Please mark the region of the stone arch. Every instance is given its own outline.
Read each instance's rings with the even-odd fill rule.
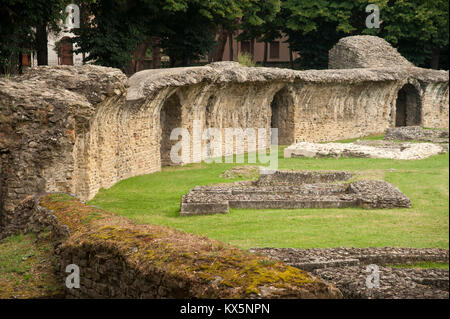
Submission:
[[[420,94],[417,88],[413,85],[408,83],[403,86],[397,93],[396,106],[396,111],[395,126],[408,126],[421,125],[422,121],[422,108],[421,103]]]
[[[294,113],[294,100],[292,95],[289,91],[289,89],[285,86],[277,92],[274,96],[270,106],[271,110],[271,128],[278,128],[278,144],[283,145],[289,145],[295,142],[295,136]]]
[[[205,128],[209,128],[213,127],[214,113],[214,109],[217,98],[213,95],[210,95],[207,101],[205,108]]]
[[[173,129],[182,127],[182,112],[180,100],[177,94],[174,93],[166,100],[161,108],[160,113],[160,154],[161,166],[170,166],[175,165],[170,158],[170,152],[173,145],[178,142],[170,140],[170,135]]]

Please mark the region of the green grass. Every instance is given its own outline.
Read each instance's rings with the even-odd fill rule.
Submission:
[[[243,164],[192,164],[182,167],[165,168],[160,172],[123,180],[107,190],[103,189],[88,203],[127,217],[139,223],[148,223],[169,226],[189,232],[210,237],[246,249],[253,247],[294,247],[301,248],[324,247],[380,247],[387,246],[424,248],[429,247],[449,248],[449,159],[448,154],[437,155],[423,160],[405,161],[384,159],[330,158],[313,159],[305,158],[282,159],[283,147],[279,148],[279,169],[320,170],[341,170],[358,171],[369,177],[382,178],[396,186],[413,200],[411,209],[364,210],[359,208],[345,209],[246,210],[238,209],[231,209],[229,214],[205,216],[179,217],[179,212],[181,197],[196,185],[203,185],[231,181],[220,177],[220,173],[233,166],[239,166]]]
[[[393,268],[410,268],[429,269],[440,269],[449,270],[449,263],[428,262],[427,262],[418,262],[420,263],[412,264],[404,264],[386,265]]]
[[[238,55],[238,61],[241,65],[249,67],[255,67],[256,65],[256,64],[253,59],[252,55],[249,53],[242,53]]]
[[[384,138],[384,134],[379,135],[377,134],[378,135],[373,135],[361,138],[357,138],[347,139],[335,141],[335,142],[342,143],[353,143],[359,140],[383,140]],[[331,143],[329,142],[323,142],[320,144]]]
[[[49,297],[61,295],[61,282],[52,271],[52,254],[51,243],[43,241],[36,242],[36,236],[32,233],[25,235],[18,235],[9,237],[0,241],[0,299],[7,298],[26,298]]]

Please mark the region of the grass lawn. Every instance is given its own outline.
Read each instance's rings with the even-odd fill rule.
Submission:
[[[434,269],[438,269],[449,270],[449,265],[448,263],[428,262],[419,262],[421,263],[411,264],[402,264],[386,265],[393,268],[403,268],[414,269],[412,268],[419,269],[430,269],[430,268]]]
[[[346,209],[335,209],[253,210],[231,209],[229,214],[205,216],[179,217],[181,197],[194,186],[234,181],[220,177],[220,173],[233,166],[240,166],[244,164],[192,164],[182,167],[168,167],[157,173],[131,178],[120,182],[108,189],[102,189],[88,204],[97,206],[127,217],[137,222],[164,225],[212,238],[246,249],[253,247],[290,247],[301,248],[324,247],[380,247],[387,246],[424,248],[429,247],[449,248],[449,153],[414,161],[381,159],[333,158],[310,159],[306,158],[283,159],[283,147],[279,147],[279,169],[316,170],[341,170],[358,171],[370,178],[381,178],[395,185],[412,200],[412,209],[363,210],[358,208]]]
[[[50,242],[43,240],[36,242],[36,236],[32,234],[12,236],[0,241],[0,299],[17,298],[36,298],[43,297],[47,298],[59,296],[62,294],[61,282],[52,271],[52,251]]]

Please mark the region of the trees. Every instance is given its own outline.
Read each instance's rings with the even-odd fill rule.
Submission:
[[[197,60],[209,53],[215,44],[215,37],[216,27],[212,21],[207,17],[198,13],[200,9],[198,6],[191,6],[184,12],[177,12],[167,25],[167,29],[162,33],[161,46],[164,50],[165,54],[170,57],[170,62],[172,67],[189,65],[192,61]]]
[[[299,52],[301,56],[301,64],[303,68],[327,68],[328,62],[328,52],[339,39],[346,36],[364,33],[374,33],[374,30],[365,30],[365,21],[366,17],[365,8],[369,3],[377,4],[381,9],[387,4],[387,0],[320,0],[316,1],[300,0],[284,0],[282,3],[282,9],[280,14],[282,17],[282,31],[288,35],[290,45],[292,49]]]
[[[279,27],[277,18],[281,8],[281,0],[268,0],[266,1],[252,2],[247,4],[244,14],[239,25],[242,31],[242,32],[238,37],[239,40],[250,40],[250,53],[253,57],[254,51],[254,40],[256,39],[265,43],[264,64],[267,62],[267,43],[274,40],[280,36]]]
[[[58,22],[64,19],[65,15],[64,9],[69,2],[68,0],[36,0],[32,1],[20,0],[4,0],[2,3],[2,9],[0,13],[0,66],[3,73],[10,72],[12,73],[21,72],[21,57],[23,53],[27,53],[33,50],[37,52],[38,65],[46,65],[48,60],[47,43],[47,33],[49,29],[56,31],[60,29]]]
[[[33,51],[37,51],[38,65],[47,64],[47,33],[49,29],[58,30],[58,21],[64,18],[64,8],[70,2],[76,2],[81,8],[82,20],[81,28],[73,31],[77,35],[73,40],[79,48],[76,52],[86,53],[85,60],[107,66],[117,67],[131,73],[143,69],[143,62],[151,47],[154,67],[160,66],[160,48],[170,57],[172,66],[186,65],[207,54],[216,62],[222,59],[226,42],[239,29],[239,40],[250,40],[252,52],[254,40],[265,42],[265,61],[267,57],[267,43],[279,37],[281,31],[288,36],[290,48],[300,53],[302,68],[327,68],[328,50],[342,37],[359,34],[371,34],[381,36],[398,48],[403,55],[417,65],[428,67],[448,67],[448,61],[439,57],[444,52],[448,52],[448,2],[443,0],[264,0],[57,0],[3,0],[4,10],[0,10],[0,66],[3,72],[10,70],[16,72],[20,70],[21,54]],[[382,23],[380,29],[367,29],[365,25],[366,13],[365,8],[370,2],[380,6]]]
[[[139,42],[143,40],[144,36],[140,33],[139,26],[139,21],[132,19],[133,8],[129,2],[120,0],[115,0],[111,1],[97,1],[86,4],[88,10],[92,17],[87,23],[81,25],[79,29],[73,30],[76,36],[73,40],[79,48],[75,52],[81,52],[88,53],[84,62],[93,61],[98,64],[108,66],[120,68],[128,67],[131,61],[131,57]]]
[[[111,1],[97,1],[90,4],[89,9],[94,18],[85,26],[75,31],[77,36],[74,40],[79,46],[78,52],[90,52],[86,61],[94,61],[99,64],[125,69],[131,65],[133,57],[139,60],[145,52],[141,50],[145,45],[146,41],[151,38],[155,48],[160,46],[172,59],[172,65],[185,65],[191,60],[211,51],[215,43],[214,37],[219,25],[224,26],[230,26],[233,20],[242,14],[240,2],[253,0],[115,0]],[[155,56],[159,52],[153,52]]]
[[[382,37],[398,48],[399,52],[418,66],[429,67],[437,67],[439,63],[439,55],[442,50],[448,49],[448,1],[444,0],[339,0],[319,0],[314,2],[306,0],[283,0],[281,14],[283,22],[282,29],[289,37],[290,44],[295,50],[300,52],[302,65],[306,68],[327,68],[328,51],[341,37],[360,34],[370,34]],[[379,29],[367,29],[365,25],[365,19],[367,15],[365,8],[370,2],[380,7],[382,24]]]
[[[449,29],[448,18],[449,4],[448,0],[396,0],[383,10],[383,18],[385,22],[380,33],[384,38],[398,48],[399,52],[412,62],[419,66],[438,68],[440,64],[439,58],[442,50],[448,49]],[[448,68],[448,61],[441,61],[441,65]]]

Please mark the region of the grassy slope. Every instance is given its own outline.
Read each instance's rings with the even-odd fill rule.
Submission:
[[[33,298],[58,296],[62,293],[61,283],[52,272],[52,256],[50,243],[46,241],[42,241],[36,242],[36,236],[32,234],[12,236],[0,241],[0,299],[7,298]]]
[[[284,159],[280,147],[279,160],[279,169],[324,170],[339,170],[362,171],[370,176],[381,177],[398,187],[411,198],[413,205],[411,209],[368,210],[350,209],[245,210],[232,209],[229,215],[178,217],[181,196],[194,186],[231,181],[218,177],[225,169],[243,164],[193,164],[176,168],[164,168],[162,172],[131,178],[120,182],[108,190],[102,190],[89,203],[130,218],[140,223],[149,223],[170,226],[189,232],[206,236],[243,248],[271,246],[276,247],[294,247],[301,248],[351,246],[358,247],[381,246],[414,247],[437,247],[449,249],[449,155],[445,154],[418,161],[403,161],[379,159],[333,158],[311,159]]]

